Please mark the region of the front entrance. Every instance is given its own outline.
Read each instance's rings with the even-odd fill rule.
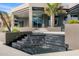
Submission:
[[[48,27],[49,25],[49,23],[50,17],[45,14],[44,12],[44,8],[40,7],[34,7],[32,8],[33,10],[32,14],[33,13],[32,17],[33,15],[32,25],[34,25],[32,26],[37,28]]]
[[[33,27],[39,27],[37,28],[42,27],[43,20],[42,19],[41,15],[42,15],[41,11],[33,11],[33,18],[32,23],[33,21]]]

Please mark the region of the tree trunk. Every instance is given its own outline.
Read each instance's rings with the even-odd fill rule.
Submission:
[[[2,13],[0,13],[2,21],[5,23],[9,31],[11,31],[11,30],[8,24],[7,23],[5,18],[4,18]]]
[[[51,15],[50,20],[50,26],[53,27],[54,27],[54,21],[55,23],[54,19],[55,21],[54,15]]]

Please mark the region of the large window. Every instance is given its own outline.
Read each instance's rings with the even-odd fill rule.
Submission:
[[[33,23],[33,27],[39,27],[37,28],[41,27],[45,27],[49,26],[49,19],[51,18],[44,13],[44,8],[40,7],[34,7],[32,8],[33,12],[33,16],[32,14],[33,18],[32,23],[33,21],[32,25]]]
[[[20,20],[14,20],[15,24],[13,25],[19,27],[24,27],[24,21],[23,20],[19,21]]]
[[[28,17],[26,18],[15,18],[14,21],[14,26],[21,27],[28,27],[29,25],[29,18]]]

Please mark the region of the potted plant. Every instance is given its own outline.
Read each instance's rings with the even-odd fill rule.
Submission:
[[[79,20],[68,20],[67,23],[70,24],[79,24]]]
[[[68,20],[66,25],[65,23],[65,40],[66,44],[69,44],[69,49],[74,50],[75,49],[79,49],[79,20],[69,20]]]

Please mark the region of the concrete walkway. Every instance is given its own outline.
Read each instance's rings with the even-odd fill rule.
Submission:
[[[23,52],[18,50],[5,45],[1,42],[0,43],[0,56],[29,56],[29,54]]]
[[[79,56],[79,50],[74,50],[70,51],[58,52],[48,53],[42,54],[38,54],[35,56]]]

